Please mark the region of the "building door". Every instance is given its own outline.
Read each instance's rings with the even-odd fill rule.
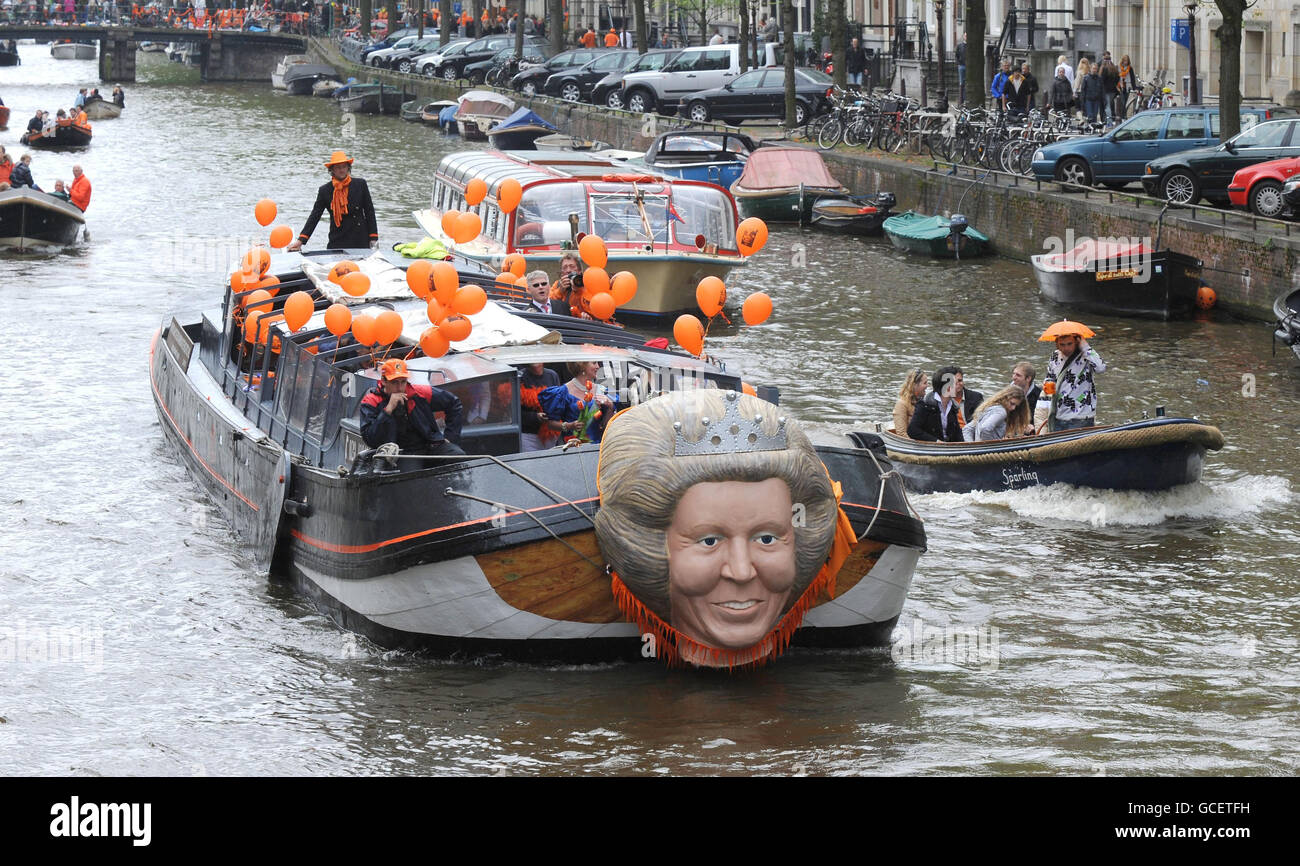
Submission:
[[[1248,30],[1243,33],[1242,52],[1244,69],[1243,84],[1243,96],[1247,98],[1259,97],[1263,95],[1262,65],[1263,61],[1265,32],[1256,30]]]

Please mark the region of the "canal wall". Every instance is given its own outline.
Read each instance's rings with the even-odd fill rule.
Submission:
[[[889,158],[878,151],[840,150],[822,153],[832,173],[856,194],[885,190],[895,193],[899,208],[928,213],[964,213],[972,226],[989,236],[997,254],[1027,262],[1031,256],[1043,252],[1050,238],[1061,244],[1086,238],[1137,238],[1202,259],[1204,282],[1216,291],[1220,309],[1246,318],[1272,320],[1272,302],[1279,294],[1300,288],[1300,225],[1208,208],[1164,209],[1161,201],[1132,193],[1097,190],[1064,191],[1056,184],[964,167],[936,166],[931,160]],[[512,97],[575,138],[604,141],[616,148],[643,152],[659,132],[688,125],[684,119],[641,115],[539,97],[529,101],[512,93]],[[313,39],[312,53],[360,80],[381,80],[424,100],[453,99],[468,87],[424,77],[389,73],[348,63],[327,40]],[[771,126],[745,130],[758,137],[780,135],[779,129]]]

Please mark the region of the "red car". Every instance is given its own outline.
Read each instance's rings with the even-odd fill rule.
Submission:
[[[1247,208],[1258,216],[1278,218],[1286,207],[1281,193],[1284,184],[1295,175],[1300,174],[1300,157],[1289,157],[1256,164],[1236,171],[1228,187],[1228,193],[1233,206]]]

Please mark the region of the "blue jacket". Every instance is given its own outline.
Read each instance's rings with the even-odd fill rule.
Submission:
[[[11,186],[15,188],[26,186],[39,191],[41,189],[34,182],[29,166],[21,162],[17,162],[13,167],[10,180]]]
[[[1001,71],[992,79],[991,92],[993,98],[997,99],[1004,96],[1007,83],[1009,80],[1009,74]]]
[[[444,441],[444,433],[439,429],[433,413],[443,411],[445,420],[445,440],[459,444],[463,419],[462,403],[454,394],[431,386],[408,383],[406,407],[410,424],[418,434],[432,446]],[[397,421],[383,410],[389,400],[379,386],[367,392],[361,403],[360,414],[362,436],[367,445],[373,448],[388,442],[397,442]]]

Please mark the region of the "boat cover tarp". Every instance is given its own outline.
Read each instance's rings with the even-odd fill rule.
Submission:
[[[950,233],[950,219],[940,215],[926,216],[912,211],[890,217],[884,221],[883,226],[886,232],[912,239],[927,241],[946,238]],[[972,227],[968,227],[964,233],[981,241],[987,242],[989,238]]]
[[[493,117],[505,117],[511,114],[515,109],[515,101],[490,91],[474,90],[461,95],[458,100],[460,105],[456,114],[457,119],[472,115],[477,115]]]
[[[438,122],[440,126],[447,126],[455,123],[459,105],[452,105],[442,109],[438,116]]]
[[[539,126],[552,131],[559,131],[556,127],[526,107],[521,107],[489,131],[490,135],[509,131],[518,128],[534,126]]]
[[[320,64],[301,63],[292,65],[284,74],[283,79],[286,84],[299,79],[327,76],[332,78],[336,75],[335,71],[331,66]]]
[[[750,154],[741,177],[736,182],[736,186],[745,190],[786,189],[799,186],[841,189],[842,185],[830,174],[819,152],[799,148],[779,147],[762,147]]]
[[[1143,243],[1105,241],[1089,238],[1083,241],[1067,252],[1041,256],[1037,257],[1037,264],[1048,269],[1066,271],[1090,271],[1096,262],[1134,261],[1151,256],[1154,252],[1153,248]]]

